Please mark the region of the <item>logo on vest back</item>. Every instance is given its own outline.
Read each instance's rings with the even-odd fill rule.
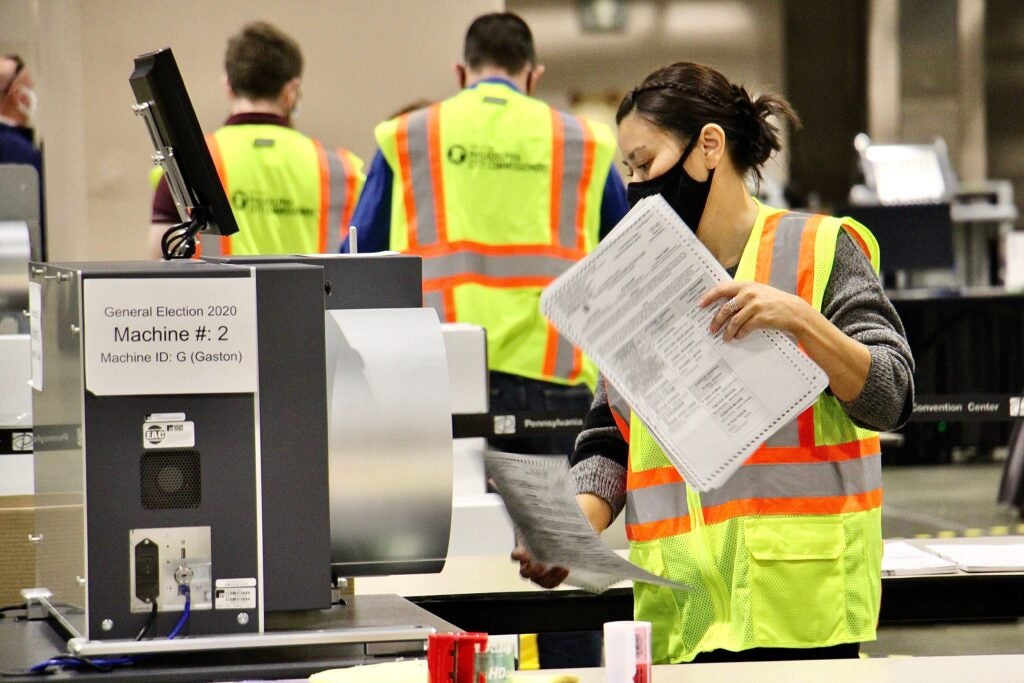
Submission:
[[[231,205],[234,210],[256,214],[268,214],[278,216],[296,216],[311,217],[315,215],[315,210],[308,207],[299,206],[289,197],[269,197],[262,195],[254,195],[241,190],[236,190],[231,195]]]
[[[446,151],[447,160],[452,164],[474,170],[503,171],[534,173],[548,173],[549,165],[546,160],[538,162],[525,160],[518,151],[500,151],[489,145],[474,145],[466,146],[458,144],[452,144]]]

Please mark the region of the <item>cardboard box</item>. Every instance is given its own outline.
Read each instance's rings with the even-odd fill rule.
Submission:
[[[23,601],[20,594],[21,589],[35,587],[36,577],[36,547],[27,539],[35,527],[35,497],[31,495],[19,495],[15,496],[0,496],[0,606],[19,604]]]

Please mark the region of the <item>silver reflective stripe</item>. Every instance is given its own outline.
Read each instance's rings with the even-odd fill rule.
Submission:
[[[771,264],[771,271],[768,284],[785,292],[797,293],[797,276],[803,230],[805,224],[811,216],[807,214],[791,213],[782,217],[776,226]]]
[[[561,179],[557,179],[561,188],[560,195],[558,237],[558,244],[565,249],[575,249],[577,245],[577,215],[581,211],[580,198],[580,186],[583,175],[585,136],[582,122],[574,116],[556,111],[562,123],[563,137]],[[569,381],[575,367],[575,348],[551,326],[548,333],[555,335],[555,339],[553,377]],[[558,263],[560,259],[548,259],[549,263]],[[566,268],[572,263],[562,261]],[[543,271],[533,270],[533,272],[541,275]]]
[[[718,505],[733,500],[751,498],[776,498],[850,495],[872,491],[882,487],[880,455],[871,455],[848,460],[790,464],[760,464],[741,467],[721,488],[702,495],[702,502],[708,505]]]
[[[447,321],[443,293],[439,291],[425,291],[423,295],[424,307],[432,307],[437,311],[440,322],[443,322]]]
[[[605,384],[607,395],[607,401],[612,410],[628,423],[630,419],[630,407],[623,396],[611,383],[605,380]]]
[[[562,121],[564,138],[562,160],[562,169],[560,181],[561,193],[558,233],[559,245],[568,248],[575,248],[577,239],[576,222],[577,213],[580,209],[579,198],[579,186],[582,178],[584,157],[584,134],[582,123],[574,116],[561,112],[556,112]]]
[[[428,246],[438,243],[438,232],[436,223],[435,202],[442,198],[435,198],[433,193],[428,130],[428,112],[433,108],[428,108],[408,114],[408,152],[411,177],[405,181],[411,183],[416,217],[416,239],[419,246]]]
[[[222,256],[221,244],[222,236],[211,234],[201,234],[199,237],[200,250],[201,256]]]
[[[327,237],[325,249],[326,253],[337,253],[340,249],[343,211],[346,202],[347,178],[344,165],[337,151],[324,148],[328,167],[329,179],[328,185],[329,191],[329,204],[327,220]]]
[[[797,280],[800,249],[804,225],[811,215],[798,213],[788,213],[778,221],[774,236],[769,284],[774,287],[783,291],[795,294],[797,290]],[[796,447],[800,445],[797,420],[793,419],[768,438],[766,445],[770,447]]]
[[[881,455],[871,455],[860,458],[842,461],[792,464],[760,464],[742,466],[721,488],[700,494],[703,507],[717,506],[737,500],[756,498],[800,498],[848,495],[866,493],[882,487]],[[642,488],[628,492],[627,499],[634,509],[632,522],[628,513],[627,523],[641,524],[672,518],[648,515],[663,515],[666,511],[678,517],[679,510],[685,510],[685,483],[674,483]]]
[[[640,524],[682,517],[688,515],[688,508],[686,500],[685,485],[681,483],[674,483],[643,488],[636,490],[627,491],[626,502],[626,524]]]
[[[575,261],[554,256],[542,255],[488,255],[466,251],[462,251],[423,258],[423,279],[428,280],[455,276],[464,273],[475,273],[496,277],[545,277],[554,278],[565,272]]]
[[[768,438],[765,445],[769,447],[799,447],[799,432],[797,419],[795,418],[785,424],[778,430]]]
[[[574,348],[570,342],[559,333],[551,326],[549,326],[549,334],[553,334],[556,336],[555,343],[555,362],[552,376],[569,380],[575,365],[575,357]]]

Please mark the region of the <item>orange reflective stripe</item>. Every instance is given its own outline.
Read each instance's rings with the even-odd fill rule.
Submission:
[[[882,488],[857,494],[817,497],[755,498],[731,501],[722,505],[704,508],[703,515],[706,524],[720,523],[736,517],[756,515],[815,515],[838,514],[863,511],[879,507],[882,502]]]
[[[325,149],[319,140],[311,139],[316,151],[318,160],[320,207],[318,235],[318,252],[325,253],[327,244],[329,225],[328,225],[330,209],[330,173]]]
[[[640,524],[626,524],[626,537],[632,542],[642,542],[660,539],[687,533],[691,531],[690,515],[684,517],[661,520]]]
[[[815,418],[816,402],[799,414],[796,419],[799,443],[815,443]]]
[[[593,173],[595,149],[596,144],[593,133],[585,121],[579,119],[583,135],[583,155],[582,168],[577,193],[577,208],[575,225],[576,229],[576,245],[578,249],[584,249],[586,242],[586,227],[585,223],[587,203],[586,195]],[[556,242],[553,235],[552,243]]]
[[[626,442],[629,443],[630,439],[630,434],[629,421],[616,410],[612,408],[611,412],[616,425]]]
[[[757,282],[768,283],[770,279],[772,255],[772,245],[774,241],[775,231],[779,221],[785,213],[779,213],[768,217],[765,221],[762,230],[755,268],[754,280]]]
[[[558,332],[549,320],[546,324],[546,339],[545,352],[542,371],[544,375],[549,377],[554,375],[557,357],[558,341]]]
[[[807,218],[802,235],[797,270],[797,289],[795,293],[809,303],[813,303],[813,296],[815,273],[815,244],[818,227],[824,217],[819,214]]]
[[[813,300],[815,273],[815,244],[818,228],[824,216],[817,214],[808,218],[802,231],[797,266],[796,294],[813,305]],[[813,405],[798,416],[797,423],[800,443],[813,444],[815,440],[815,406]]]
[[[469,251],[492,256],[537,255],[544,256],[551,256],[576,261],[586,255],[583,251],[575,249],[567,249],[554,245],[510,244],[488,244],[464,240],[447,243],[441,243],[408,249],[405,253],[419,255],[425,258],[440,256],[459,251]]]
[[[211,155],[211,157],[226,196],[230,199],[230,192],[226,169],[223,159],[222,154],[214,134],[206,134],[205,138]],[[219,236],[220,246],[220,255],[225,256],[231,255],[231,241],[229,236]],[[197,245],[195,256],[197,259],[201,254],[201,245]]]
[[[562,178],[564,158],[564,127],[560,115],[556,110],[551,109],[552,141],[550,207],[550,222],[549,226],[550,234],[549,242],[553,245],[560,243],[559,236],[562,188]]]
[[[871,254],[867,245],[858,231],[850,228],[845,223],[843,226],[844,230],[855,242],[860,248],[867,258],[870,260]]]
[[[571,383],[576,381],[579,377],[583,370],[584,358],[582,351],[577,347],[573,347],[573,366],[568,378]]]
[[[803,447],[761,447],[745,462],[744,466],[762,464],[829,462],[835,462],[880,454],[880,438],[876,435],[860,440],[834,445]]]
[[[205,137],[212,159],[222,185],[226,194],[229,194],[229,189],[226,171],[220,149],[215,137],[212,133],[205,136]]]
[[[346,239],[353,211],[356,203],[356,199],[358,182],[358,173],[347,151],[342,148],[338,148],[337,153],[342,163],[346,177],[346,190],[345,203],[342,210],[341,226],[339,226],[341,242]]]
[[[429,107],[427,111],[427,139],[429,154],[429,161],[434,202],[436,232],[438,241],[443,243],[447,241],[447,231],[443,180],[442,157],[440,127],[440,105],[436,104]]]
[[[682,475],[678,472],[674,466],[664,466],[635,472],[629,470],[626,486],[627,490],[635,490],[648,487],[671,483],[680,483],[684,481]]]
[[[455,287],[465,284],[478,284],[496,288],[545,287],[551,283],[554,278],[548,277],[532,277],[528,276],[506,277],[496,277],[470,273],[466,273],[457,276],[427,280],[423,280],[423,289],[432,291]]]
[[[879,436],[875,435],[864,439],[835,445],[803,447],[759,447],[743,466],[766,464],[832,462],[856,459],[862,457],[876,455],[881,452]],[[665,484],[683,482],[684,478],[672,465],[638,471],[629,471],[626,485],[627,491]]]
[[[399,117],[396,132],[396,144],[399,166],[402,176],[403,200],[406,216],[407,242],[409,249],[418,247],[416,217],[416,206],[413,192],[411,164],[409,152],[409,140],[408,135],[409,113]]]
[[[457,322],[453,287],[447,287],[443,289],[444,308],[445,322]]]
[[[716,524],[740,517],[778,515],[831,515],[866,511],[880,507],[884,495],[880,488],[865,493],[835,496],[796,498],[755,498],[732,501],[721,505],[703,508],[704,524]],[[626,533],[629,540],[637,542],[649,541],[691,532],[691,516],[687,516],[639,524],[626,525]]]

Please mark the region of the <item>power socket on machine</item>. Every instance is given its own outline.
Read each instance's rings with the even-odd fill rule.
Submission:
[[[131,610],[134,614],[152,611],[154,598],[159,612],[184,611],[186,598],[180,587],[187,583],[191,596],[190,610],[208,610],[213,608],[211,573],[211,555],[210,526],[134,529],[129,532],[130,592]]]

